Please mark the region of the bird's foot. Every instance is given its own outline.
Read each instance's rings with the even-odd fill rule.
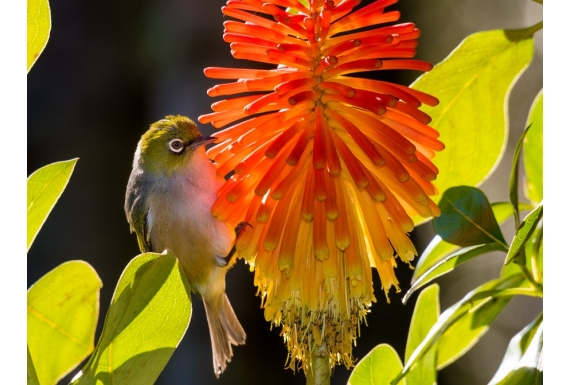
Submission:
[[[218,264],[220,264],[220,260],[224,260],[224,264],[219,266],[227,266],[230,262],[235,254],[236,250],[236,246],[234,241],[234,244],[232,248],[228,254],[225,258],[222,258],[218,257]],[[253,226],[249,223],[245,221],[238,223],[236,227],[235,226],[236,239],[245,231],[246,226],[253,228]]]

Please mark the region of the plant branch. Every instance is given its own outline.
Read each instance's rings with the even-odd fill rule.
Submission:
[[[331,369],[327,350],[325,344],[321,345],[315,345],[310,357],[310,363],[308,371],[306,374],[307,381],[306,382],[307,385],[330,385]]]

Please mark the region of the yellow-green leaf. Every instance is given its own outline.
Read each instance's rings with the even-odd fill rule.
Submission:
[[[99,307],[99,291],[102,286],[102,282],[93,268],[87,263],[83,261],[71,261],[62,264],[45,275],[29,289],[27,296],[27,335],[30,358],[32,362],[40,384],[47,385],[54,384],[79,364],[93,351],[95,330],[97,322]]]
[[[65,188],[74,169],[77,159],[58,162],[50,164],[39,169],[29,176],[27,183],[27,250],[29,250],[37,234],[57,201]]]
[[[390,345],[384,344],[380,344],[374,348],[357,364],[349,378],[347,385],[387,385],[402,369],[402,364],[396,351]],[[398,382],[398,385],[404,385],[404,380]]]
[[[74,379],[73,384],[93,384],[97,383],[129,385],[154,383],[183,337],[190,321],[191,313],[190,291],[188,283],[174,254],[169,252],[164,254],[150,253],[142,254],[132,259],[125,269],[117,285],[96,350],[84,368]]]
[[[508,98],[513,85],[522,72],[529,64],[533,56],[533,33],[536,28],[518,30],[495,30],[476,33],[465,38],[455,50],[432,70],[419,78],[411,87],[436,96],[440,102],[436,107],[425,106],[421,109],[433,118],[431,125],[440,132],[440,139],[447,147],[433,159],[440,172],[435,183],[440,193],[451,187],[461,185],[476,186],[483,182],[494,169],[500,160],[505,149],[508,130]],[[433,200],[438,201],[440,196],[436,196]]]
[[[427,335],[431,328],[436,322],[440,313],[439,296],[439,286],[435,284],[428,287],[421,292],[416,303],[411,321],[406,347],[405,358],[407,361],[416,348]],[[419,361],[410,371],[406,377],[406,385],[432,385],[437,383],[436,366],[436,348],[432,347]]]
[[[50,34],[51,26],[51,16],[49,4],[48,0],[27,0],[27,71],[29,72],[30,69],[36,61],[46,45]]]
[[[527,123],[530,127],[528,132],[524,139],[523,146],[523,161],[526,175],[525,192],[527,198],[537,205],[543,198],[543,91],[541,90],[535,99],[531,108]]]
[[[33,362],[30,355],[29,346],[27,346],[27,384],[30,385],[40,385],[39,380],[37,376]]]

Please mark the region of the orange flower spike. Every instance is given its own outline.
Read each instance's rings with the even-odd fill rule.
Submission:
[[[309,358],[316,345],[326,345],[331,366],[337,364],[353,365],[352,346],[374,298],[370,265],[377,268],[386,296],[393,285],[399,290],[394,271],[396,256],[407,263],[414,258],[416,251],[407,234],[414,226],[411,216],[421,215],[427,217],[439,214],[439,209],[429,197],[437,192],[432,182],[439,172],[430,160],[444,147],[430,123],[430,117],[418,109],[423,105],[436,106],[437,98],[405,86],[344,75],[361,72],[396,69],[431,70],[431,64],[413,59],[420,32],[413,23],[381,25],[399,19],[399,11],[384,11],[397,0],[377,0],[359,8],[360,0],[308,0],[304,5],[298,0],[229,0],[222,13],[239,21],[225,21],[224,39],[229,43],[233,57],[277,65],[273,70],[214,68],[204,70],[208,77],[232,81],[212,88],[207,93],[212,96],[244,94],[214,103],[212,113],[198,118],[217,127],[232,125],[216,134],[219,144],[208,151],[220,174],[235,173],[220,190],[212,210],[214,215],[231,223],[248,222],[254,227],[240,236],[236,243],[238,255],[251,263],[266,319],[281,327],[289,353],[288,366],[294,368],[299,360],[304,370],[310,370]]]

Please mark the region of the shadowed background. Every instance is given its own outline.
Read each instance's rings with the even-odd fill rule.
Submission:
[[[232,59],[228,45],[222,39],[224,17],[220,10],[226,1],[166,0],[153,2],[145,0],[134,3],[109,1],[87,2],[51,0],[52,30],[46,49],[28,75],[28,113],[27,164],[28,174],[49,163],[80,157],[67,188],[38,235],[28,255],[28,287],[49,271],[67,260],[80,259],[91,263],[103,281],[98,336],[115,286],[124,266],[139,253],[135,236],[130,234],[123,210],[124,195],[136,144],[151,123],[169,114],[184,114],[196,120],[198,116],[210,112],[210,104],[217,100],[208,97],[205,91],[219,81],[203,76],[203,69],[209,66],[250,67],[255,64]],[[188,332],[158,380],[157,384],[305,384],[305,374],[284,369],[287,352],[277,329],[271,330],[264,318],[249,269],[241,260],[227,275],[228,296],[247,334],[247,345],[235,348],[233,361],[218,381],[214,378],[208,329],[202,303],[194,297],[192,319]],[[527,0],[439,0],[402,0],[394,8],[402,13],[401,22],[414,22],[423,31],[416,58],[438,63],[464,38],[473,32],[503,28],[519,28],[531,25],[542,19],[542,6]],[[542,309],[540,300],[515,298],[493,324],[489,332],[474,349],[440,374],[438,384],[456,384],[460,375],[462,385],[486,384],[497,369],[509,339]],[[388,343],[403,357],[409,323],[417,295],[404,307],[400,300],[408,288],[412,271],[401,263],[396,272],[403,292],[390,294],[391,304],[386,303],[377,274],[373,273],[377,299],[352,353],[360,359],[377,344]],[[491,201],[508,200],[508,180],[514,147],[524,127],[531,103],[542,86],[542,32],[538,32],[534,61],[514,88],[510,100],[510,135],[506,153],[500,168],[481,186]],[[479,284],[498,275],[503,259],[502,254],[489,254],[458,269],[448,277],[440,278],[442,311]],[[409,84],[420,74],[414,71],[378,71],[382,79]],[[415,229],[412,235],[420,254],[434,234],[430,223]],[[335,369],[331,384],[345,384],[351,372],[340,366]],[[213,134],[213,126],[198,125],[204,134]],[[506,239],[512,238],[512,223],[506,223]]]

